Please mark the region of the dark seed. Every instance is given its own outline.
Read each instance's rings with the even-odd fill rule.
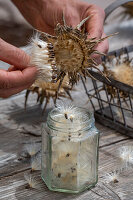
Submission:
[[[61,173],[58,173],[58,178],[62,177],[61,176]]]
[[[25,186],[25,189],[29,189],[30,187],[30,185],[29,184]]]
[[[42,46],[40,45],[37,46],[40,48],[42,48]]]
[[[114,179],[114,183],[118,183],[119,181],[116,179]]]
[[[56,75],[54,75],[53,74],[52,79],[56,79]]]
[[[49,46],[47,47],[52,47],[54,46],[50,43],[46,44]]]
[[[77,169],[75,168],[71,168],[72,173]]]
[[[49,49],[49,51],[51,54],[55,52],[51,49]]]
[[[19,157],[18,160],[19,161],[23,160],[23,158],[21,157]]]
[[[64,114],[66,119],[68,119],[68,117],[66,113]]]
[[[53,46],[48,45],[49,50],[53,50]]]
[[[55,56],[54,52],[50,52],[51,57],[52,56]]]
[[[66,157],[69,157],[70,156],[69,152],[67,155],[66,153]]]

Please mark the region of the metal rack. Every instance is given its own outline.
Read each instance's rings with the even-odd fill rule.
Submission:
[[[110,82],[103,76],[97,72],[90,70],[89,69],[89,73],[97,80],[92,79],[92,89],[88,90],[83,79],[81,77],[86,92],[93,108],[96,120],[103,124],[104,125],[114,129],[122,133],[131,137],[133,137],[133,87],[125,84],[123,83],[110,78]],[[122,54],[128,58],[130,52],[133,52],[133,45],[127,47],[110,52],[106,57],[102,57],[104,62],[109,61],[109,58],[115,57],[118,58]],[[117,99],[116,97],[110,98],[110,94],[108,93],[107,86],[112,86],[112,88],[116,90],[117,95]],[[126,101],[127,105],[125,105],[125,101],[123,99],[120,95],[121,91],[125,93],[126,93]],[[98,103],[98,107],[96,109],[95,105],[97,105]]]

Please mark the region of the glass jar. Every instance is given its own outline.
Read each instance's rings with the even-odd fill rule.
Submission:
[[[99,132],[95,126],[95,121],[92,113],[88,112],[84,109],[75,107],[70,108],[72,109],[63,109],[56,108],[50,112],[47,119],[47,124],[43,125],[42,132],[42,178],[50,190],[63,192],[76,193],[84,191],[86,189],[90,188],[96,184],[98,180],[98,152],[99,136]]]

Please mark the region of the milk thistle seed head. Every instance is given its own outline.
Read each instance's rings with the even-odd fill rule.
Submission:
[[[68,74],[69,81],[72,85],[76,83],[79,79],[80,75],[86,78],[86,76],[91,76],[87,69],[88,68],[94,68],[98,70],[99,72],[103,74],[99,69],[96,62],[95,61],[92,57],[93,54],[97,54],[104,55],[93,48],[97,47],[95,46],[107,38],[95,39],[97,38],[88,38],[88,36],[84,29],[80,29],[85,23],[92,16],[90,16],[81,21],[75,28],[70,27],[66,24],[64,19],[63,18],[64,24],[65,25],[61,25],[59,22],[56,26],[55,30],[55,34],[57,35],[53,36],[43,32],[41,32],[39,37],[33,41],[33,46],[32,53],[31,62],[37,66],[40,72],[42,79],[51,76],[52,80],[52,81],[56,82],[60,79],[60,85],[62,84],[64,77]],[[48,69],[50,73],[46,73]],[[50,80],[50,78],[47,79]],[[51,75],[52,72],[52,77]]]
[[[32,38],[31,45],[31,64],[36,66],[38,70],[38,74],[37,78],[35,82],[27,91],[25,99],[25,107],[26,109],[27,100],[30,92],[37,93],[38,97],[37,98],[37,102],[43,103],[46,99],[43,111],[44,112],[51,96],[55,104],[57,97],[68,97],[72,100],[71,96],[69,91],[71,90],[73,85],[78,82],[81,75],[85,78],[88,76],[92,77],[90,73],[88,72],[88,68],[95,68],[103,75],[102,71],[99,70],[95,61],[92,57],[93,54],[98,54],[103,55],[103,54],[95,50],[95,46],[107,38],[98,39],[94,38],[87,38],[87,34],[83,28],[81,31],[81,28],[90,17],[83,20],[74,28],[67,26],[63,17],[64,26],[58,23],[55,29],[56,37],[43,32],[38,33]],[[66,79],[68,80],[66,85]]]
[[[116,79],[114,80],[119,81],[123,83],[128,85],[133,86],[133,71],[132,60],[131,60],[128,58],[126,58],[126,59],[121,56],[115,60],[115,59],[111,62],[104,62],[102,63],[103,67],[103,73],[109,78]],[[101,91],[106,89],[108,93],[111,97],[111,101],[114,98],[119,99],[118,94],[118,90],[114,87],[110,85],[104,85],[106,86],[102,88],[104,89],[100,89]],[[119,94],[120,98],[122,98],[126,105],[127,106],[126,98],[129,96],[128,93],[125,92],[121,90],[119,90]]]

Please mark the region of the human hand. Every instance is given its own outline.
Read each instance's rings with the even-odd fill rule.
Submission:
[[[37,71],[35,67],[30,67],[29,64],[30,58],[25,52],[20,49],[13,46],[0,39],[0,60],[1,60],[10,64],[13,65],[7,70],[0,69],[0,97],[6,98],[23,90],[27,88],[34,82],[36,74]]]
[[[63,23],[62,20],[62,16],[64,13],[65,20],[67,24],[68,25],[74,27],[83,19],[87,17],[87,16],[91,16],[91,18],[86,22],[85,26],[86,30],[88,33],[88,37],[96,37],[97,39],[105,37],[105,34],[103,28],[104,20],[105,14],[104,16],[104,11],[99,7],[93,4],[90,4],[86,2],[84,2],[80,0],[31,0],[24,1],[26,0],[12,0],[30,24],[31,24],[37,29],[50,34],[54,34],[54,29],[56,25],[58,22]],[[101,51],[99,52],[106,53],[108,50],[108,42],[109,41],[105,40],[104,41],[97,45],[96,50]],[[100,55],[93,55],[93,58],[95,58],[96,62],[99,63],[101,62],[101,58]]]

